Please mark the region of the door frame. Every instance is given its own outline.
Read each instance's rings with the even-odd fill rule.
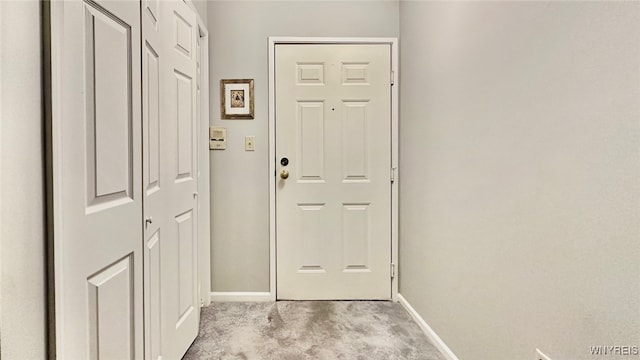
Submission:
[[[269,131],[269,216],[270,232],[269,236],[270,242],[270,283],[268,300],[272,301],[276,300],[276,203],[276,161],[275,122],[275,51],[276,45],[285,44],[310,44],[314,45],[331,44],[373,45],[378,44],[391,45],[391,68],[390,81],[392,85],[391,90],[391,158],[390,180],[395,179],[391,184],[391,258],[394,275],[391,279],[391,300],[397,302],[398,286],[398,161],[399,139],[398,135],[399,121],[399,108],[398,95],[399,83],[398,38],[344,38],[322,37],[268,37],[268,79],[269,89],[268,93],[269,101],[268,123]]]
[[[210,171],[209,138],[210,92],[209,83],[209,34],[207,26],[195,7],[192,1],[188,0],[187,3],[196,14],[197,22],[196,34],[201,40],[200,78],[201,87],[200,92],[200,117],[197,122],[198,126],[197,135],[198,177],[198,227],[198,278],[200,302],[200,306],[208,306],[211,301],[210,297],[211,289],[211,256],[210,247],[211,243],[210,210]]]

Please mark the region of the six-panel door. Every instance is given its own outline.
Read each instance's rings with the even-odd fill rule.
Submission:
[[[197,172],[195,132],[196,128],[196,27],[195,14],[181,1],[144,0],[143,5],[143,139],[145,243],[145,310],[147,327],[146,344],[148,359],[180,359],[197,335],[199,322],[199,303],[197,293]]]
[[[391,259],[391,138],[390,45],[324,45],[278,44],[275,49],[276,83],[276,136],[277,172],[288,171],[289,177],[284,179],[277,175],[277,298],[284,299],[391,299],[390,263]],[[285,157],[289,160],[286,166],[279,161]]]
[[[58,359],[143,359],[142,225],[141,163],[140,40],[140,5],[134,2],[88,1],[52,2],[52,14],[54,30],[52,67],[53,73],[53,146],[55,306],[56,326],[56,354]]]

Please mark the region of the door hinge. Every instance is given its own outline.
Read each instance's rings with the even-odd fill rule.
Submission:
[[[396,167],[392,167],[391,169],[391,173],[390,177],[391,183],[394,183],[395,181],[396,175],[395,177]]]
[[[395,72],[393,71],[391,71],[390,80],[391,86],[395,85]]]
[[[395,278],[395,265],[396,264],[392,263],[390,265],[390,274],[392,279]]]

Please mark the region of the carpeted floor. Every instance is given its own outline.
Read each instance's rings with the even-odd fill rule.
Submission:
[[[436,360],[444,359],[402,307],[398,303],[371,301],[284,301],[273,303],[212,303],[210,307],[203,308],[199,335],[182,360],[209,359],[236,360],[294,360],[311,359],[334,360]]]

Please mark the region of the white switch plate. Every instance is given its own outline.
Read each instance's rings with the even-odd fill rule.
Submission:
[[[210,150],[226,150],[226,128],[218,127],[210,127]]]
[[[246,136],[245,139],[245,151],[255,151],[255,137],[253,136]]]

